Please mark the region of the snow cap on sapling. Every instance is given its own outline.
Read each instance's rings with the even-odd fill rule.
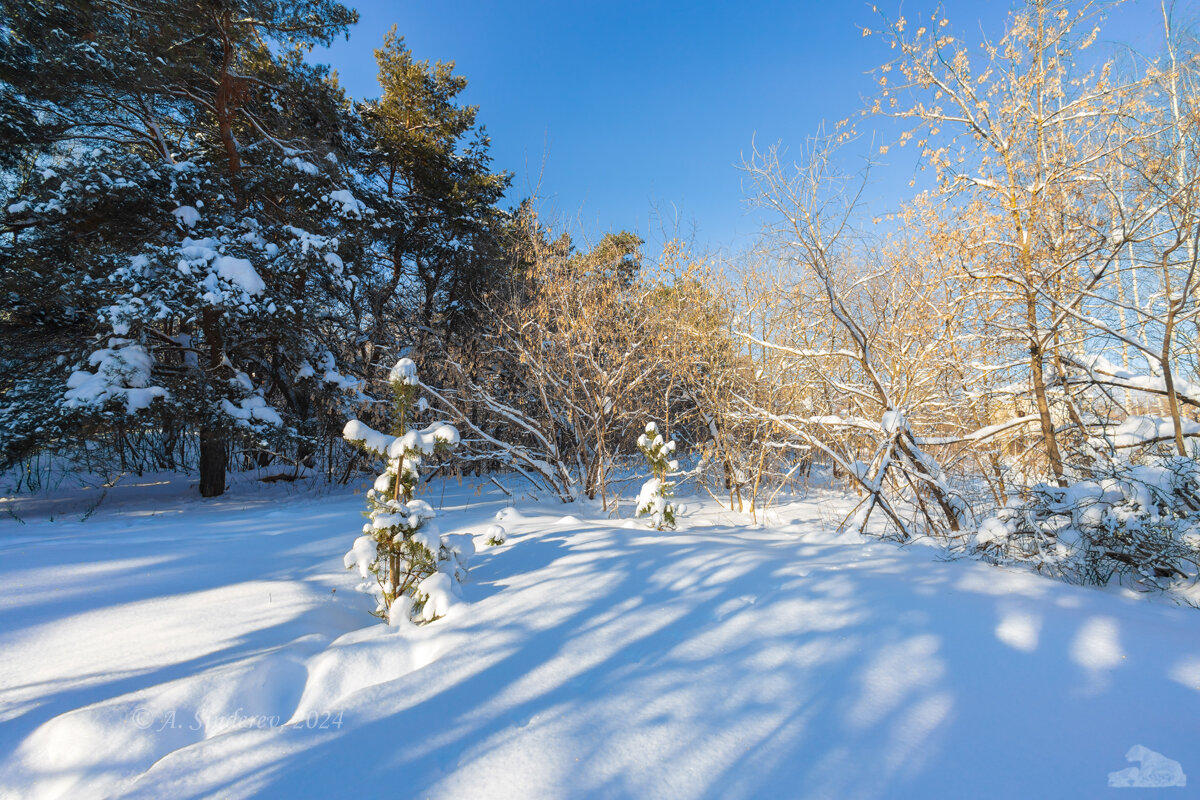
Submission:
[[[390,371],[388,379],[390,383],[399,383],[402,385],[408,385],[415,386],[419,384],[415,362],[408,358],[400,358]]]
[[[493,524],[485,530],[486,542],[489,546],[498,546],[504,544],[506,540],[506,531],[504,527],[498,524]]]

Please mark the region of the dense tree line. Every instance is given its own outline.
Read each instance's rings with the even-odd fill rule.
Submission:
[[[927,536],[992,560],[1023,560],[1074,580],[1159,585],[1197,574],[1200,477],[1195,441],[1200,435],[1200,71],[1195,44],[1164,7],[1163,53],[1138,61],[1101,49],[1102,11],[1095,4],[1037,0],[1014,11],[1001,37],[970,46],[939,11],[918,20],[881,18],[874,31],[890,53],[863,119],[811,140],[797,165],[773,149],[756,151],[744,168],[770,220],[759,247],[730,261],[707,259],[672,241],[655,257],[629,232],[585,242],[544,221],[532,201],[501,211],[509,176],[492,169],[486,137],[451,65],[417,61],[394,31],[377,51],[381,97],[354,102],[310,52],[349,30],[355,14],[334,2],[113,3],[5,0],[0,57],[0,254],[5,301],[0,318],[0,433],[6,470],[47,451],[79,469],[199,469],[202,494],[220,494],[230,464],[320,464],[336,479],[368,467],[339,437],[348,417],[390,429],[387,372],[402,357],[420,364],[421,398],[411,410],[458,426],[458,468],[514,471],[563,499],[620,500],[648,421],[676,437],[681,471],[733,510],[755,513],[811,478],[841,481],[862,499],[841,526],[909,539]],[[910,146],[928,185],[885,219],[866,217],[867,174],[844,171],[844,147],[862,146],[855,128],[888,117],[897,128],[869,162]]]
[[[199,468],[203,495],[221,494],[232,458],[310,464],[317,450],[331,442],[347,415],[371,412],[374,366],[397,355],[435,356],[478,324],[478,289],[506,269],[498,244],[506,217],[497,207],[509,176],[492,171],[486,133],[476,124],[476,110],[457,101],[467,82],[448,64],[417,61],[394,31],[377,52],[382,97],[357,103],[346,96],[329,70],[311,61],[311,51],[347,33],[357,14],[336,2],[309,0],[187,3],[5,0],[0,17],[0,155],[3,310],[0,314],[0,428],[4,467],[48,450],[75,460],[115,459],[119,468]]]

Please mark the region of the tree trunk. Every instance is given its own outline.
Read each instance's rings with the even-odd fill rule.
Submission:
[[[1058,485],[1065,488],[1067,484],[1065,477],[1060,453],[1049,406],[1044,378],[1042,355],[1039,346],[1035,343],[1030,346],[1030,358],[1032,386],[1042,434],[1046,448],[1049,464]]]
[[[233,129],[234,118],[242,99],[241,94],[244,90],[244,79],[239,79],[233,74],[232,65],[234,54],[234,47],[228,32],[232,24],[232,14],[226,11],[220,18],[220,24],[222,35],[222,65],[214,104],[219,135],[224,148],[231,175],[236,179],[242,166],[239,152]]]
[[[1164,263],[1164,275],[1169,279],[1165,282],[1168,306],[1168,312],[1165,324],[1160,358],[1166,396],[1173,429],[1173,440],[1178,456],[1186,456],[1187,452],[1182,427],[1182,421],[1178,398],[1176,393],[1171,356],[1171,350],[1177,311],[1183,300],[1176,301],[1171,292],[1169,274]]]
[[[226,487],[225,472],[227,452],[225,432],[215,429],[203,427],[200,431],[200,450],[199,459],[200,481],[200,492],[203,497],[215,497],[224,493]]]

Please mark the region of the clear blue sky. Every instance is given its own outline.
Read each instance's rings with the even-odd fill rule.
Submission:
[[[456,71],[471,81],[464,99],[480,106],[480,120],[488,127],[496,166],[517,173],[511,200],[529,195],[540,174],[540,195],[591,235],[627,228],[656,243],[677,224],[702,247],[737,247],[748,243],[759,224],[747,211],[739,164],[755,136],[761,145],[779,141],[799,145],[822,124],[853,115],[875,88],[867,72],[891,56],[879,37],[862,37],[861,26],[878,24],[870,3],[847,0],[743,0],[739,2],[661,2],[654,0],[465,0],[425,1],[349,0],[362,16],[350,39],[314,55],[337,69],[343,85],[356,97],[378,96],[373,50],[394,23],[418,59],[456,61]],[[956,30],[998,32],[1012,4],[1009,0],[952,0],[944,4]],[[1135,38],[1146,44],[1158,24],[1158,2],[1138,0],[1120,11],[1118,24],[1105,27],[1107,37]],[[911,153],[894,176],[882,178],[879,194],[891,203],[912,174]],[[909,17],[931,13],[935,3],[907,0],[902,8]],[[898,0],[876,0],[880,9],[895,17]]]

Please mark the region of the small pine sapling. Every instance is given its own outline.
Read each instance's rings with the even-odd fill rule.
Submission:
[[[504,544],[506,540],[506,531],[503,526],[496,524],[491,526],[484,532],[487,537],[486,542],[488,546],[498,546]]]
[[[387,465],[367,494],[369,521],[345,558],[346,568],[357,568],[364,580],[374,575],[377,586],[364,585],[380,598],[376,614],[392,623],[406,616],[426,622],[444,614],[449,605],[453,585],[465,577],[465,561],[474,550],[459,537],[442,537],[432,522],[436,514],[428,503],[415,497],[421,464],[426,457],[446,453],[458,444],[459,434],[454,426],[436,422],[422,429],[409,429],[409,422],[415,408],[420,384],[413,361],[405,358],[398,361],[388,376],[394,398],[395,422],[392,435],[380,434],[358,420],[350,420],[342,431],[345,439],[384,459]]]
[[[675,509],[670,502],[673,492],[674,483],[667,480],[668,473],[678,471],[678,463],[674,458],[676,443],[672,440],[665,440],[656,423],[650,422],[637,442],[639,450],[645,455],[652,472],[652,477],[643,484],[636,501],[636,515],[648,517],[653,527],[658,530],[672,529],[676,526]]]

